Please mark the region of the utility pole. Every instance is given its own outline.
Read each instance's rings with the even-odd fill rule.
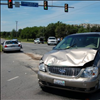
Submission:
[[[17,36],[17,25],[18,21],[16,21],[16,38]]]

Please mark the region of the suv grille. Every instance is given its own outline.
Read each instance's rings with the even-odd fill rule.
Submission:
[[[50,73],[61,75],[70,76],[77,76],[81,70],[81,68],[70,68],[66,66],[67,67],[63,67],[53,66],[48,66],[48,69]]]

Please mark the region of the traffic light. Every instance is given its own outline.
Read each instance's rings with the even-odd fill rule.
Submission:
[[[8,8],[13,8],[13,0],[8,0]]]
[[[44,3],[44,10],[48,10],[48,1],[45,0]]]
[[[68,12],[68,4],[65,4],[65,12]]]

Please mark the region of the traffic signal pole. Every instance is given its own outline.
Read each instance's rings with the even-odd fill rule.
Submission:
[[[55,7],[64,8],[64,6],[58,6],[52,5],[48,5],[48,7]],[[0,5],[8,5],[8,3],[0,3]],[[37,6],[43,7],[45,5],[39,5]],[[75,8],[73,7],[67,7],[70,8]],[[15,5],[15,3],[12,4]],[[21,4],[20,3],[20,5],[21,5]]]

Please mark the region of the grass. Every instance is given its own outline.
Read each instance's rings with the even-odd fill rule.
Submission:
[[[2,52],[2,45],[0,45],[0,52]]]
[[[33,44],[34,40],[35,39],[28,39],[29,40],[27,41],[27,39],[17,39],[19,40],[17,41],[26,42],[32,42]]]
[[[18,39],[18,41],[24,42],[30,42],[31,43],[32,42],[33,44],[34,40],[35,39],[28,39],[28,41],[27,40],[27,39],[15,38],[11,38],[7,37],[3,39],[9,40],[14,39]]]
[[[19,42],[25,42],[34,43],[34,39],[28,39],[28,42],[27,39],[15,38],[13,39],[18,39]],[[3,39],[10,40],[14,38],[12,38],[7,37]],[[45,42],[44,42],[45,44],[47,43]]]

